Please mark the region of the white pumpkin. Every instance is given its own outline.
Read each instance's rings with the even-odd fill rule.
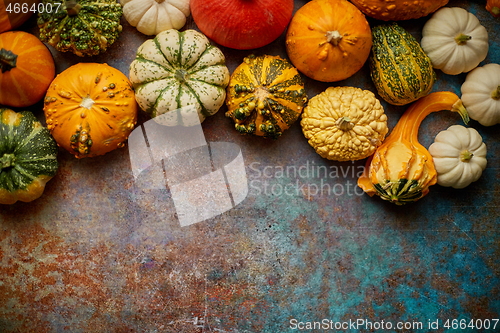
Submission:
[[[437,183],[442,186],[447,187],[452,187],[458,189],[465,188],[473,182],[479,179],[487,164],[486,156],[487,152],[486,146],[477,130],[459,125],[452,125],[446,130],[442,131],[436,136],[434,141],[429,148],[430,155],[432,155],[437,174]]]
[[[187,17],[190,15],[190,0],[121,0],[120,2],[123,8],[123,15],[129,24],[137,28],[138,31],[146,35],[156,35],[163,31],[171,29],[180,29],[185,25]]]
[[[461,98],[462,102],[467,109],[470,117],[485,126],[491,126],[500,123],[500,64],[491,63],[475,69],[467,74],[465,81],[461,87]]]
[[[443,7],[432,15],[430,19],[425,23],[422,32],[421,46],[424,51],[429,57],[434,68],[439,69],[446,74],[455,75],[462,73],[468,72],[478,66],[480,62],[486,58],[489,48],[488,41],[488,33],[485,27],[483,27],[475,15],[460,7]]]
[[[204,121],[206,117],[215,114],[225,102],[226,88],[229,82],[229,71],[225,64],[225,57],[220,49],[210,44],[206,36],[196,30],[188,30],[181,32],[175,29],[171,29],[160,33],[155,38],[145,41],[138,49],[136,59],[130,64],[129,77],[135,91],[135,97],[140,108],[154,118],[162,115],[161,119],[164,124],[170,126],[184,125],[191,126]],[[193,111],[196,116],[199,120],[192,117]]]

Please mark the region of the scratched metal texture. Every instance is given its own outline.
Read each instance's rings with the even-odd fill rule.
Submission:
[[[127,147],[90,159],[77,160],[62,149],[58,156],[60,170],[47,185],[44,195],[35,202],[0,206],[0,332],[294,332],[293,319],[303,323],[323,321],[343,322],[365,319],[374,322],[422,322],[426,332],[443,332],[446,319],[492,319],[500,317],[499,167],[499,125],[485,128],[473,120],[469,125],[479,130],[488,148],[488,166],[479,181],[460,191],[433,185],[427,197],[402,208],[365,195],[354,185],[365,161],[340,163],[324,160],[308,145],[297,122],[277,141],[238,135],[230,120],[224,117],[225,107],[202,123],[207,142],[233,142],[241,148],[248,178],[249,194],[241,204],[217,217],[186,227],[180,227],[169,190],[143,190],[134,183]],[[119,39],[105,54],[92,58],[81,58],[51,50],[59,72],[78,62],[105,62],[126,74],[137,49],[148,37],[139,33],[122,19],[124,30]],[[486,62],[500,63],[500,19],[495,19],[484,10],[485,1],[451,1],[448,5],[464,7],[474,13],[489,31],[490,49]],[[426,118],[421,126],[420,141],[428,148],[438,132],[462,120],[451,112],[439,112]],[[286,56],[283,35],[269,46],[249,51],[237,51],[222,47],[230,72],[250,53]],[[352,85],[375,91],[366,67],[346,81],[328,84],[304,78],[308,96],[312,97],[330,86]],[[458,94],[466,75],[449,76],[437,71],[438,79],[433,91],[450,90]],[[399,23],[419,40],[426,18]],[[384,104],[391,130],[406,107],[395,107]],[[36,20],[32,17],[23,28],[37,35]],[[44,122],[41,103],[30,109]],[[428,329],[428,323],[439,319],[439,329]],[[197,28],[191,18],[183,29]],[[295,11],[308,1],[295,0]],[[141,111],[139,124],[149,119]],[[343,331],[358,332],[372,331],[361,328]],[[385,332],[413,331],[392,329]]]

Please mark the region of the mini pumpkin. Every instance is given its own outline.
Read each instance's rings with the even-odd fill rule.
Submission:
[[[220,49],[210,44],[209,40],[202,34],[194,30],[188,30],[181,32],[171,29],[160,33],[153,39],[149,39],[139,47],[136,58],[130,65],[129,75],[136,92],[136,99],[140,107],[153,118],[161,115],[162,124],[174,126],[181,125],[189,126],[201,123],[207,117],[215,114],[224,103],[229,77],[229,71],[225,65],[225,58]],[[196,112],[199,117],[190,117],[191,112]]]
[[[305,75],[315,80],[326,82],[331,82],[343,80],[351,76],[360,70],[368,58],[372,44],[371,29],[364,15],[352,4],[346,0],[314,0],[299,8],[291,20],[286,36],[286,50],[291,62]]]
[[[234,120],[236,130],[242,134],[251,134],[276,139],[298,119],[307,100],[302,79],[296,68],[288,61],[278,56],[264,55],[258,56],[250,55],[237,67],[231,76],[228,88],[226,103],[228,110],[225,115]]]
[[[80,63],[70,67],[58,75],[51,84],[44,100],[44,109],[47,126],[57,143],[78,158],[91,157],[104,154],[122,146],[135,126],[137,119],[137,107],[132,87],[127,77],[118,70],[106,64],[90,63]]]
[[[466,187],[479,179],[487,165],[487,148],[480,135],[474,128],[469,128],[459,125],[452,125],[447,129],[438,133],[434,141],[429,148],[429,153],[433,156],[433,161],[437,174],[437,183],[442,186],[447,187],[452,187],[457,189],[461,189]]]
[[[58,163],[57,159],[58,149],[57,145],[47,128],[43,127],[34,115],[29,111],[16,112],[10,109],[0,108],[0,204],[13,204],[18,201],[29,202],[39,198],[43,193],[47,182],[54,177],[58,169]]]
[[[341,161],[357,160],[365,158],[373,154],[377,147],[381,145],[388,131],[387,122],[387,117],[380,102],[371,91],[353,87],[329,87],[323,92],[311,98],[304,110],[301,121],[302,130],[309,143],[321,157],[332,160]]]
[[[294,2],[293,0],[190,0],[190,6],[193,19],[200,31],[216,43],[226,47],[243,50],[259,48],[272,42],[278,38],[285,30],[292,17]]]
[[[121,0],[120,2],[123,7],[123,15],[130,25],[136,27],[138,31],[146,35],[156,35],[162,31],[173,29],[180,29],[185,25],[186,19],[190,14],[190,0]]]
[[[461,86],[462,100],[468,111],[471,118],[477,121],[484,126],[491,126],[500,123],[500,64],[491,63],[476,68],[467,74],[465,81]]]
[[[55,65],[51,54],[47,47],[37,38],[33,35],[20,31],[11,31],[0,34],[0,104],[16,107],[24,107],[32,105],[42,99],[49,85],[54,78],[55,74]]]
[[[432,16],[425,24],[422,31],[422,38],[420,43],[423,49],[430,59],[434,68],[442,70],[444,73],[452,75],[468,72],[478,66],[480,62],[486,58],[489,48],[488,41],[488,33],[485,27],[483,27],[475,15],[460,7],[444,7],[435,12]]]
[[[71,52],[79,56],[92,56],[104,52],[117,40],[122,29],[120,22],[122,14],[122,6],[114,0],[41,0],[45,8],[53,8],[52,11],[45,10],[38,12],[38,19],[37,23],[40,29],[40,40],[49,44],[61,52]]]

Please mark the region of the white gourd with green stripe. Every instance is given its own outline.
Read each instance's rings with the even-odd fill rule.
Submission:
[[[138,49],[136,59],[131,63],[129,76],[136,93],[136,100],[141,109],[149,114],[152,118],[160,116],[163,124],[171,126],[181,125],[190,126],[198,122],[193,123],[189,113],[197,112],[200,124],[207,117],[215,114],[224,103],[226,95],[226,88],[229,82],[229,71],[225,64],[225,58],[221,50],[210,44],[209,40],[202,34],[194,30],[187,30],[182,32],[172,29],[160,33],[154,38],[146,41]]]

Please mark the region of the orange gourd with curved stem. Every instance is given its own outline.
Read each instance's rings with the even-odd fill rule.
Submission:
[[[418,142],[418,132],[420,124],[427,115],[433,112],[444,110],[448,110],[460,113],[465,123],[470,119],[458,96],[451,92],[436,92],[423,97],[411,105],[403,115],[391,133],[384,142],[368,160],[363,174],[358,180],[358,186],[371,196],[376,195],[395,204],[400,205],[419,200],[429,192],[429,187],[437,182],[437,175],[432,158],[427,149]]]
[[[46,118],[47,126],[57,143],[78,158],[102,155],[122,146],[135,126],[137,119],[137,105],[135,99],[135,95],[130,82],[126,76],[118,70],[106,64],[90,63],[79,63],[67,69],[57,76],[51,84],[44,100],[44,110]]]

